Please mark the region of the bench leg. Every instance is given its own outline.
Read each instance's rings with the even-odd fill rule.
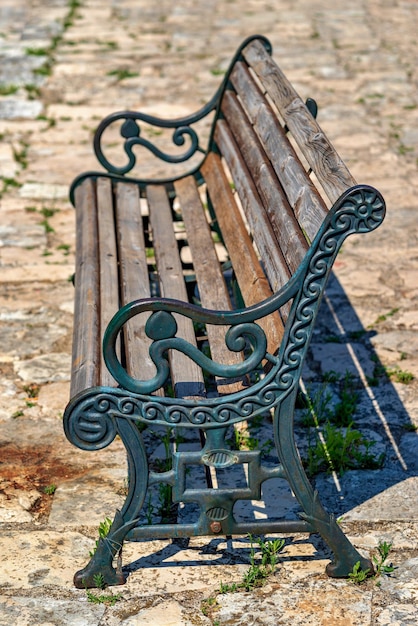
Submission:
[[[301,517],[310,523],[313,528],[323,538],[334,554],[334,561],[327,565],[326,572],[330,577],[348,577],[355,564],[359,561],[362,571],[368,570],[373,573],[373,566],[371,561],[360,554],[347,538],[338,524],[334,516],[328,513],[321,504],[317,491],[313,490],[312,486],[303,468],[295,443],[293,431],[293,419],[297,388],[295,392],[289,395],[276,410],[274,418],[274,429],[277,452],[290,486],[303,510]]]
[[[137,523],[140,510],[142,509],[148,487],[148,463],[142,437],[135,423],[123,418],[116,418],[117,426],[117,431],[121,438],[127,451],[128,463],[129,487],[125,503],[121,511],[117,511],[108,535],[104,538],[99,539],[96,549],[90,561],[86,567],[76,573],[74,577],[74,583],[77,588],[95,588],[93,587],[120,585],[126,583],[126,578],[122,571],[121,553],[124,540],[127,534]],[[118,552],[117,567],[112,564]]]

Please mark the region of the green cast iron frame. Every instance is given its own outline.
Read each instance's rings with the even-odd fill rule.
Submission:
[[[107,447],[119,434],[127,450],[129,477],[128,495],[121,510],[117,511],[108,536],[100,539],[95,553],[86,567],[74,576],[76,587],[94,587],[96,575],[102,574],[107,585],[123,584],[126,579],[119,560],[115,569],[114,562],[125,540],[134,540],[201,536],[307,532],[319,533],[334,553],[334,559],[327,567],[327,573],[334,577],[346,577],[359,560],[363,569],[372,569],[372,563],[357,551],[344,534],[333,516],[324,509],[303,468],[294,439],[293,419],[302,367],[326,283],[336,256],[343,242],[349,234],[370,232],[379,226],[385,215],[384,201],[377,189],[364,185],[356,185],[343,194],[333,206],[312,243],[301,265],[286,285],[270,298],[254,306],[233,311],[212,311],[188,303],[162,298],[151,298],[132,302],[118,311],[105,332],[103,349],[106,365],[120,387],[91,387],[70,400],[64,416],[66,438],[83,450],[98,450]],[[214,111],[216,120],[222,95],[229,83],[229,74],[235,62],[241,58],[241,50],[254,38],[248,38],[238,51],[216,96],[195,115],[171,121],[131,112],[117,113],[106,118],[98,128],[94,143],[96,154],[113,181],[133,181],[143,190],[150,182],[164,184],[169,190],[175,178],[156,180],[140,180],[126,176],[135,164],[134,145],[142,145],[164,161],[184,163],[199,151],[204,155],[215,148],[212,135],[206,151],[202,149],[192,125]],[[198,400],[161,397],[152,394],[169,378],[167,350],[179,350],[215,376],[233,379],[252,371],[266,360],[270,366],[263,379],[236,393]],[[141,424],[160,424],[172,428],[197,428],[205,432],[205,443],[201,451],[173,452],[172,469],[157,474],[150,469],[142,434],[137,425]],[[273,477],[285,478],[302,508],[299,520],[270,520],[237,522],[232,511],[237,500],[260,500],[262,482]],[[189,343],[176,336],[177,326],[173,314],[184,316],[196,322],[227,326],[226,342],[230,350],[241,351],[246,343],[252,346],[251,354],[241,364],[226,366],[214,362]],[[138,380],[131,377],[120,362],[115,347],[120,331],[129,319],[144,312],[150,313],[145,331],[151,340],[150,355],[155,364],[157,373],[152,380]],[[231,451],[225,441],[227,426],[251,419],[268,410],[273,410],[273,432],[279,462],[275,468],[262,466],[260,451]],[[171,523],[139,525],[139,514],[144,505],[149,487],[157,483],[166,483],[172,487],[173,502],[197,502],[200,512],[195,523]],[[223,468],[236,464],[248,464],[248,484],[247,488],[191,489],[186,487],[186,468],[191,465]],[[143,139],[138,125],[140,121],[174,129],[173,142],[182,146],[186,135],[191,145],[180,157],[165,154]],[[257,321],[292,301],[279,352],[274,355],[267,352],[267,339]],[[123,119],[121,131],[129,164],[122,167],[111,166],[100,146],[103,133],[108,126]],[[103,176],[102,172],[88,172],[75,180],[72,191],[85,178]],[[200,164],[182,176],[193,174],[201,182]],[[271,55],[271,46],[265,38],[258,37]],[[311,100],[308,107],[314,114],[317,106]]]

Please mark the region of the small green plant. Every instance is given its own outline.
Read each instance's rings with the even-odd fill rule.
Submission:
[[[100,539],[105,539],[109,533],[112,524],[112,520],[108,517],[107,517],[101,522],[100,523],[98,529],[99,538],[96,542],[93,551],[90,551],[89,554],[90,557],[93,557],[97,549]]]
[[[322,471],[330,472],[334,471],[342,475],[347,469],[357,469],[361,468],[374,469],[381,467],[384,458],[383,454],[376,458],[371,454],[370,449],[376,442],[365,439],[361,432],[355,429],[350,424],[347,428],[341,429],[327,422],[322,431],[322,437],[316,436],[316,442],[314,446],[309,439],[308,445],[307,458],[304,459],[304,465],[309,476],[312,476]]]
[[[394,368],[386,368],[386,372],[389,378],[393,379],[397,382],[404,384],[408,384],[414,379],[414,375],[410,372],[406,370],[402,370],[401,368],[396,367]]]
[[[379,315],[372,326],[383,322],[394,315],[399,311],[399,308],[393,308],[388,312],[384,314]]]
[[[0,96],[6,96],[15,94],[18,90],[20,88],[16,85],[12,84],[6,85],[8,84],[2,84],[4,85],[0,85]]]
[[[304,397],[305,405],[305,410],[301,419],[302,425],[307,427],[312,426],[319,427],[319,425],[331,418],[332,412],[330,406],[332,395],[326,384],[322,384],[313,396],[308,389]]]
[[[94,604],[103,604],[107,606],[113,606],[122,598],[122,594],[112,594],[114,593],[106,594],[97,594],[90,590],[86,588],[86,593],[88,601]],[[94,578],[101,576],[103,576],[100,574],[94,576]],[[97,588],[102,589],[101,586]]]
[[[357,561],[353,567],[353,570],[348,575],[350,581],[356,584],[360,584],[364,582],[369,576],[370,568],[365,569],[367,570],[362,570],[360,561]]]
[[[107,75],[116,77],[117,81],[121,81],[128,78],[138,77],[140,73],[132,71],[125,68],[126,69],[117,69],[107,72]]]
[[[25,50],[26,55],[31,56],[48,56],[49,54],[50,49],[48,48],[34,48],[30,47]]]
[[[221,580],[219,592],[221,594],[231,593],[235,593],[239,588],[239,585],[236,583],[228,584],[230,583],[223,583]]]
[[[395,569],[392,563],[388,564],[385,563],[392,547],[392,543],[388,543],[385,541],[378,544],[377,550],[378,554],[372,556],[373,561],[375,565],[375,570],[376,574],[375,577],[379,576],[382,574],[388,574],[392,573]]]
[[[202,601],[201,606],[201,610],[204,616],[211,617],[213,612],[219,609],[219,607],[216,596],[210,596]]]
[[[32,383],[24,386],[23,389],[27,395],[29,397],[27,398],[37,399],[39,395],[40,389],[39,385],[35,383]]]
[[[70,250],[71,246],[68,244],[59,244],[56,249],[63,252],[64,256],[68,256],[70,254]]]
[[[389,553],[392,547],[392,543],[380,542],[377,548],[377,554],[372,555],[372,559],[374,564],[374,573],[371,573],[370,567],[364,570],[361,569],[361,565],[359,560],[353,567],[353,569],[348,576],[350,581],[356,584],[361,584],[368,578],[375,580],[384,574],[388,575],[392,573],[395,568],[392,563],[386,564]]]
[[[98,573],[93,575],[93,580],[96,586],[96,588],[103,590],[106,586],[104,577],[102,573]]]
[[[53,483],[50,483],[52,484],[46,486],[43,488],[43,492],[47,495],[54,495],[55,492],[58,486]]]
[[[347,372],[344,378],[340,394],[340,399],[331,418],[332,423],[341,426],[349,426],[353,421],[353,417],[357,407],[358,395],[355,389],[353,376]]]
[[[408,432],[415,432],[418,430],[418,426],[412,423],[408,422],[407,422],[403,424],[402,423],[402,428]]]
[[[282,539],[277,539],[273,541],[264,541],[260,538],[256,539],[261,552],[261,563],[256,562],[256,552],[253,545],[253,537],[249,535],[251,546],[250,565],[249,570],[243,575],[243,581],[240,586],[247,591],[249,591],[256,587],[264,586],[266,580],[273,572],[277,563],[277,555],[283,548],[286,541]]]

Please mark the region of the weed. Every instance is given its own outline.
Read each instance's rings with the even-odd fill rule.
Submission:
[[[225,71],[219,68],[214,68],[210,70],[210,71],[213,76],[220,76],[225,74]]]
[[[360,584],[364,582],[369,576],[370,572],[370,568],[365,569],[367,570],[362,570],[360,561],[357,561],[353,567],[353,570],[348,575],[350,581],[356,584]]]
[[[98,573],[93,575],[93,580],[96,586],[96,588],[103,590],[106,586],[104,577],[102,573]]]
[[[405,384],[409,384],[414,378],[414,375],[410,372],[406,370],[403,370],[399,368],[386,368],[386,372],[389,378],[393,379],[397,382]]]
[[[277,539],[273,541],[263,541],[260,537],[257,541],[261,552],[261,564],[256,562],[256,553],[253,544],[253,537],[249,535],[251,546],[250,567],[243,577],[243,581],[239,586],[249,591],[256,587],[264,586],[266,580],[273,572],[277,563],[277,555],[283,548],[286,541],[282,539]]]
[[[103,594],[97,595],[92,591],[86,588],[86,593],[88,601],[94,604],[103,604],[107,606],[113,606],[122,598],[122,594],[112,594],[114,593],[107,594]],[[94,578],[103,575],[99,574],[94,576]]]
[[[357,430],[353,429],[352,424],[343,429],[338,428],[327,422],[324,427],[321,433],[322,437],[318,437],[314,446],[312,446],[309,440],[307,457],[304,461],[305,468],[310,477],[317,473],[323,471],[335,471],[342,475],[347,469],[362,468],[375,469],[382,466],[384,455],[380,455],[376,460],[369,450],[375,442],[365,439],[363,435]]]
[[[64,256],[68,256],[70,254],[70,250],[71,246],[68,244],[59,244],[56,249],[63,252]]]
[[[6,96],[15,94],[18,90],[20,88],[16,85],[12,84],[6,85],[0,85],[0,96]]]
[[[50,224],[47,219],[45,219],[40,222],[40,225],[44,227],[46,235],[47,234],[54,233],[55,231],[53,227]]]
[[[393,572],[395,568],[391,562],[388,566],[385,562],[387,558],[392,547],[392,543],[388,543],[385,541],[379,543],[378,548],[377,546],[378,555],[373,555],[372,558],[375,565],[376,577],[382,574],[389,574]]]
[[[38,384],[34,383],[30,383],[29,385],[24,385],[23,389],[29,398],[37,399],[39,394],[40,388]]]
[[[326,384],[320,386],[320,387],[312,397],[307,389],[305,396],[306,408],[301,420],[303,425],[308,427],[313,426],[318,427],[320,423],[324,422],[330,418],[332,414],[330,407],[332,396],[328,389]]]
[[[222,594],[230,593],[234,593],[239,589],[239,585],[236,583],[228,584],[227,582],[226,584],[221,581],[220,586],[219,593]]]
[[[89,554],[90,557],[93,557],[97,549],[99,542],[100,539],[105,539],[109,533],[112,524],[112,520],[110,518],[106,517],[102,522],[100,522],[98,529],[99,538],[96,542],[93,551],[90,551]]]
[[[107,76],[112,76],[116,77],[117,81],[121,81],[128,78],[131,78],[139,76],[139,73],[126,69],[117,69],[107,72]]]
[[[218,606],[217,598],[214,596],[210,596],[202,601],[201,606],[201,610],[203,614],[204,615],[210,617],[213,612],[214,611],[219,609],[219,604]]]
[[[50,483],[52,484],[46,486],[43,488],[43,492],[47,495],[54,495],[55,492],[58,486],[53,483]]]
[[[33,73],[40,76],[51,76],[52,72],[52,60],[49,60],[41,66],[33,70]]]
[[[42,208],[40,211],[40,212],[45,218],[49,218],[54,216],[60,209],[56,208],[54,208],[42,207]]]
[[[373,325],[372,323],[372,327],[373,326],[380,323],[385,321],[389,318],[396,314],[399,310],[399,308],[393,308],[392,310],[387,313],[379,315],[376,319]]]
[[[353,376],[347,372],[344,378],[340,395],[340,399],[331,418],[332,423],[341,426],[348,426],[352,423],[354,414],[357,407],[358,395],[355,390]]]
[[[415,432],[418,430],[418,426],[409,422],[405,423],[402,426],[403,429],[409,432]]]
[[[374,564],[374,574],[371,574],[370,569],[362,570],[359,560],[353,567],[353,570],[348,575],[351,582],[357,584],[361,584],[368,578],[375,580],[384,574],[388,575],[392,573],[395,568],[392,563],[386,564],[387,558],[392,547],[392,543],[380,542],[377,548],[377,554],[372,555],[372,559]]]
[[[47,48],[35,48],[29,47],[31,48],[26,48],[25,53],[29,56],[48,56],[51,49]]]
[[[227,441],[233,450],[253,450],[257,449],[259,445],[259,441],[248,433],[248,431],[241,428],[233,428],[233,432],[232,436]]]
[[[24,413],[22,410],[16,410],[11,416],[12,419],[17,419],[15,418],[21,417],[25,414]]]

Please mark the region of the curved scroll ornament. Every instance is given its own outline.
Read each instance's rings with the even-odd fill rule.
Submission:
[[[184,120],[180,120],[171,122],[143,114],[132,112],[120,112],[107,117],[98,127],[94,141],[94,150],[99,161],[108,172],[121,176],[126,174],[133,169],[136,163],[136,157],[133,150],[136,145],[143,146],[158,158],[169,163],[181,163],[187,161],[197,152],[206,153],[200,146],[197,132]],[[113,124],[124,119],[119,133],[125,140],[123,148],[128,158],[126,165],[118,167],[110,162],[106,157],[102,148],[102,137],[105,130]],[[190,144],[185,151],[175,155],[162,151],[155,144],[141,136],[141,129],[138,123],[142,121],[160,128],[173,128],[172,140],[174,145],[179,147],[184,146],[187,138]],[[189,123],[195,122],[199,119],[193,119]],[[207,110],[205,115],[211,111]]]
[[[111,322],[111,336],[107,333],[104,341],[105,349],[105,358],[108,369],[115,379],[126,389],[134,393],[143,394],[152,393],[168,382],[170,372],[167,354],[169,350],[176,350],[186,355],[213,376],[232,378],[243,376],[256,368],[265,356],[267,348],[267,342],[265,334],[261,327],[254,323],[243,323],[230,327],[226,334],[226,344],[229,350],[237,352],[243,351],[248,341],[252,346],[252,354],[238,364],[230,365],[224,365],[217,363],[203,354],[200,350],[186,340],[176,337],[177,329],[177,324],[171,312],[162,310],[153,313],[147,322],[145,328],[146,335],[153,341],[148,351],[158,373],[151,379],[144,381],[136,379],[130,376],[120,362],[115,349],[115,341],[125,322],[129,320],[129,315],[120,317],[117,322]]]
[[[102,449],[111,444],[117,433],[117,429],[115,423],[110,414],[111,409],[114,405],[114,401],[111,396],[99,395],[77,404],[70,410],[66,412],[64,416],[64,430],[67,437],[72,443],[81,449],[89,451]]]

